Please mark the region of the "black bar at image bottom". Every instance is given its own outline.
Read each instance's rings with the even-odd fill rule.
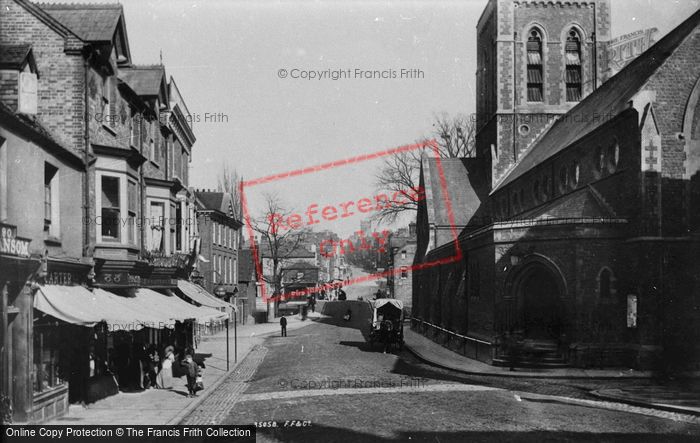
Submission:
[[[7,442],[40,442],[44,441],[61,442],[118,442],[189,443],[218,441],[256,442],[256,428],[252,425],[195,425],[191,426],[145,425],[122,426],[112,425],[2,425],[0,441]]]

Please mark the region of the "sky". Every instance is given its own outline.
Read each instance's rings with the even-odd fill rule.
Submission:
[[[385,1],[352,1],[123,0],[132,60],[138,64],[158,63],[161,56],[168,76],[173,76],[193,117],[193,128],[197,138],[190,167],[190,186],[215,189],[222,164],[228,163],[249,180],[409,144],[430,133],[435,114],[441,113],[470,115],[475,111],[476,25],[487,0]],[[304,211],[311,203],[323,206],[375,196],[374,177],[382,159],[374,159],[246,189],[251,214],[258,213],[263,193],[277,194],[288,210]],[[700,7],[700,0],[612,0],[612,37],[650,27],[658,27],[657,40]],[[321,226],[347,236],[359,226],[360,218],[358,214],[333,225]],[[329,70],[350,70],[352,75],[337,80],[298,78],[304,75],[334,75]],[[357,70],[383,71],[392,78],[357,78]]]

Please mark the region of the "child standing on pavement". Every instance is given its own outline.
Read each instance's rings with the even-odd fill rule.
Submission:
[[[188,397],[196,397],[195,385],[196,387],[196,380],[198,373],[198,368],[192,357],[191,353],[187,353],[184,360],[182,364],[187,380]]]

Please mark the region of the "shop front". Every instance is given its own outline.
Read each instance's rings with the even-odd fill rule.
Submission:
[[[0,325],[2,332],[2,339],[0,345],[0,378],[2,385],[0,395],[0,419],[4,422],[25,422],[31,420],[33,403],[32,384],[32,374],[31,357],[32,317],[32,287],[40,269],[41,260],[37,257],[30,257],[29,246],[31,241],[17,236],[17,226],[0,224]]]

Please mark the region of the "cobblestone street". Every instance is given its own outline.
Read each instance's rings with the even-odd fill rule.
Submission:
[[[258,441],[287,441],[314,440],[335,441],[430,440],[434,441],[511,440],[613,440],[644,441],[695,440],[700,434],[700,421],[695,417],[598,400],[587,392],[593,389],[622,387],[632,384],[647,383],[636,380],[606,381],[557,381],[462,375],[419,362],[408,352],[385,354],[366,343],[360,331],[329,320],[322,320],[289,333],[289,337],[271,337],[250,353],[236,372],[228,378],[184,420],[184,424],[222,423],[227,424],[258,424]]]

